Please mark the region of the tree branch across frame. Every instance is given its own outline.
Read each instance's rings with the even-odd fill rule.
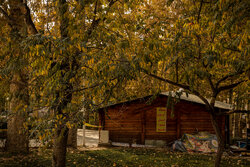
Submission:
[[[184,89],[190,92],[191,93],[192,93],[199,97],[205,104],[208,108],[210,108],[209,112],[210,111],[213,111],[213,107],[215,106],[211,106],[211,105],[206,98],[201,95],[198,91],[190,88],[190,86],[178,83],[175,82],[168,79],[163,78],[156,75],[150,73],[146,70],[142,68],[141,68],[143,73],[144,73],[154,78],[159,80],[170,84]]]

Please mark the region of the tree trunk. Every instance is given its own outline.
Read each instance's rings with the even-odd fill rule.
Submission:
[[[62,111],[66,109],[68,104],[71,103],[72,97],[72,90],[73,86],[72,85],[69,81],[70,77],[65,80],[65,78],[64,78],[66,71],[70,71],[70,64],[68,60],[67,54],[63,54],[64,58],[64,60],[60,65],[60,70],[65,72],[61,72],[62,76],[61,78],[58,78],[60,81],[62,87],[64,88],[57,92],[56,93],[56,97],[55,104],[54,104],[56,107],[53,106],[55,116],[60,115],[64,115],[62,116],[66,118],[66,120],[62,121],[62,124],[56,128],[56,131],[54,135],[53,152],[52,166],[55,167],[65,167],[66,165],[66,157],[67,147],[68,131],[69,131],[66,125],[66,123],[69,119],[69,113],[65,113]],[[68,19],[66,13],[68,9],[67,3],[66,0],[58,0],[58,17],[60,24],[60,28],[61,38],[63,39],[67,39],[68,35]]]
[[[10,52],[19,59],[14,63],[15,69],[13,69],[12,78],[10,86],[11,101],[10,102],[10,115],[8,119],[7,142],[6,147],[9,152],[13,152],[18,153],[28,152],[28,142],[29,144],[28,135],[28,127],[24,128],[25,118],[27,114],[26,109],[29,104],[28,83],[28,78],[26,74],[24,65],[20,62],[25,62],[22,56],[22,48],[20,44],[22,40],[27,34],[27,32],[25,24],[25,20],[22,13],[21,8],[23,1],[21,0],[9,0],[8,3],[10,12],[9,16],[11,19],[10,25],[11,29],[9,35],[11,42],[10,41],[11,48]]]
[[[68,135],[68,139],[67,146],[71,147],[76,149],[77,147],[77,128],[75,127],[73,127],[69,129]]]
[[[18,153],[22,154],[24,153],[28,153],[29,149],[28,148],[29,141],[27,135],[27,130],[23,128],[23,124],[24,120],[22,116],[18,115],[16,115],[12,117],[8,120],[8,123],[7,140],[6,147],[8,152],[13,153]]]
[[[10,91],[12,95],[12,97],[10,103],[10,108],[11,114],[8,119],[7,126],[8,126],[7,133],[7,141],[6,145],[7,151],[14,153],[27,153],[29,149],[28,148],[29,141],[28,136],[28,127],[25,128],[24,125],[25,121],[25,117],[27,114],[25,107],[28,106],[29,102],[28,92],[26,85],[27,84],[25,80],[22,80],[19,74],[15,74],[12,80],[12,84],[10,86]]]
[[[214,165],[215,167],[219,167],[220,165],[222,155],[224,151],[224,141],[221,130],[218,123],[217,119],[217,115],[216,117],[215,114],[211,112],[211,122],[216,134],[217,139],[218,143],[218,148],[216,156]]]
[[[65,167],[66,165],[66,160],[67,144],[68,132],[68,128],[66,127],[62,128],[57,128],[56,132],[55,133],[53,145],[53,157],[52,166],[55,167]]]

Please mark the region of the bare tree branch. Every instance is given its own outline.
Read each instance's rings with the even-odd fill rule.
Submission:
[[[207,78],[211,88],[213,91],[214,92],[216,92],[216,90],[212,81],[211,76],[210,74]]]
[[[249,114],[250,112],[250,110],[235,110],[227,112],[222,112],[217,115],[229,115],[235,113],[242,113]]]
[[[154,78],[159,80],[170,84],[184,89],[194,94],[200,98],[205,104],[209,109],[208,111],[214,111],[212,106],[209,104],[208,100],[204,97],[197,91],[190,88],[190,86],[178,83],[175,82],[164,78],[158,76],[150,73],[147,70],[143,69],[142,70],[143,72],[148,75]]]
[[[223,48],[236,52],[241,53],[241,50],[237,49],[238,48],[233,48],[227,47],[223,45],[222,46]]]
[[[29,30],[30,30],[31,34],[37,34],[38,32],[31,18],[29,6],[28,8],[27,4],[25,0],[25,3],[22,4],[21,7],[20,7],[23,14],[25,18],[25,21],[27,25]],[[7,20],[9,25],[10,25],[11,27],[13,22],[11,18],[5,10],[1,7],[0,8],[0,13],[4,14],[3,15]]]
[[[211,88],[216,95],[217,93],[217,89],[216,88],[218,87],[215,87],[211,77],[212,77],[212,76],[207,69],[207,67],[204,63],[203,61],[202,64],[208,74],[207,79]]]
[[[225,81],[230,78],[241,74],[244,72],[243,70],[232,74],[229,74],[223,77],[219,80],[218,81],[215,86],[217,88],[218,88],[221,82]]]
[[[29,30],[32,35],[33,33],[33,35],[38,33],[38,32],[31,17],[30,10],[31,9],[27,6],[27,2],[25,0],[25,4],[24,2],[22,8],[22,13],[24,14],[26,25],[27,25]]]
[[[96,19],[97,10],[98,0],[96,0],[94,11],[94,15],[92,23],[89,29],[88,28],[87,36],[89,37],[95,28],[98,24],[101,19],[100,18]]]
[[[169,80],[158,76],[150,73],[145,70],[143,70],[143,72],[152,77],[158,80],[169,83],[170,84],[184,89],[189,90],[190,90],[190,87],[187,85],[182,84]]]
[[[227,75],[222,78],[216,83],[216,87],[218,88],[219,84],[224,81],[227,80],[227,79],[232,77],[236,75],[234,74],[230,74],[228,75]]]
[[[201,0],[199,9],[198,13],[197,22],[199,23],[200,16],[202,8],[203,2],[203,0]]]
[[[96,2],[94,12],[94,17],[90,27],[87,31],[87,35],[85,39],[87,40],[85,41],[87,41],[89,37],[92,33],[93,31],[97,26],[101,20],[101,18],[96,19],[97,7],[97,1],[99,0],[96,0]],[[109,3],[108,8],[109,6],[107,13],[114,4],[114,3],[118,1],[119,0],[111,0]],[[106,17],[104,17],[103,20],[106,20]]]
[[[220,92],[226,90],[231,89],[246,81],[248,80],[243,80],[241,81],[240,81],[236,83],[228,85],[222,86],[218,88],[218,92]]]

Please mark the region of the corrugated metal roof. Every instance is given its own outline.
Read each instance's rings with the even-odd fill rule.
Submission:
[[[180,97],[180,99],[192,102],[195,102],[201,104],[205,104],[199,97],[193,94],[188,94],[188,95],[187,97],[186,93],[182,93]],[[215,101],[215,107],[223,109],[232,110],[233,108],[234,107],[230,104],[219,101]],[[170,93],[169,92],[163,92],[159,94],[163,95],[168,96],[170,95]],[[174,97],[176,93],[175,92],[171,92],[172,97],[173,95]],[[211,99],[207,99],[209,103],[211,100]]]

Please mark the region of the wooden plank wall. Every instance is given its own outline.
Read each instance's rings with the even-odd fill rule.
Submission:
[[[166,107],[167,97],[163,96],[156,99],[149,105],[145,104],[145,101],[133,101],[126,105],[122,104],[117,105],[110,107],[103,118],[105,122],[104,127],[105,130],[109,130],[110,140],[116,142],[134,142],[144,144],[145,139],[152,140],[165,140],[167,143],[175,140],[180,137],[185,133],[194,133],[196,130],[201,131],[207,131],[211,133],[215,133],[211,124],[209,113],[205,112],[205,106],[200,104],[184,101],[179,102],[175,107],[175,112],[173,117],[171,117],[171,111],[167,111],[167,132],[156,132],[156,107]],[[225,122],[225,119],[226,118],[222,117],[220,125],[224,133]]]
[[[193,133],[197,131],[206,131],[214,134],[215,133],[212,126],[211,122],[210,115],[205,109],[205,106],[200,104],[197,104],[185,101],[181,101],[181,103],[177,104],[175,109],[179,112],[180,126],[180,135],[182,135],[185,133]],[[221,116],[219,119],[219,125],[224,133],[223,132],[223,136],[225,136],[225,116]]]
[[[120,106],[120,105],[115,107],[109,108],[107,113],[105,113],[105,124],[104,126],[105,130],[109,130],[110,138],[111,141],[118,142],[135,142],[139,143],[141,139],[142,126],[141,117],[141,113],[140,108],[146,107],[145,106],[145,104],[141,103],[143,104],[135,104],[127,106]]]

